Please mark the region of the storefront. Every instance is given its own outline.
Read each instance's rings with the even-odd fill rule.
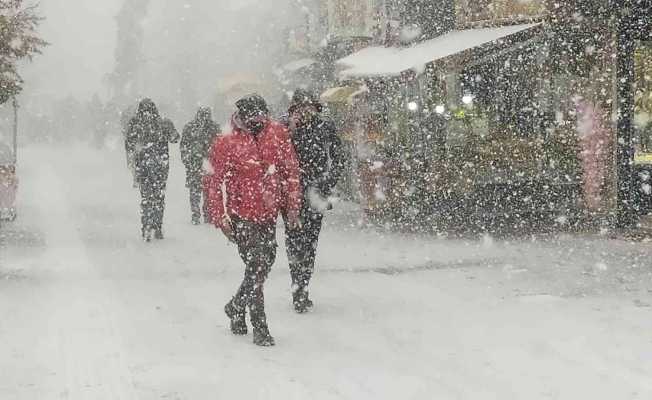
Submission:
[[[372,146],[364,146],[362,155],[358,152],[360,177],[371,177],[372,183],[365,182],[368,211],[405,224],[485,226],[497,215],[521,221],[530,213],[544,211],[557,218],[577,202],[576,181],[565,178],[574,174],[559,171],[564,158],[545,146],[552,113],[541,65],[545,65],[546,31],[540,23],[504,27],[456,31],[409,48],[368,48],[340,61],[345,68],[340,75],[345,79],[355,79],[365,83],[369,91],[365,113],[356,113],[362,127],[376,132]],[[546,189],[556,184],[562,188],[552,191]],[[535,196],[539,190],[543,195]]]
[[[637,101],[644,95],[634,73],[640,67],[636,58],[650,41],[651,5],[650,0],[617,0],[613,7],[569,1],[551,11],[544,25],[518,25],[498,28],[455,31],[407,48],[367,48],[339,61],[341,79],[365,82],[369,89],[367,114],[357,114],[360,121],[380,132],[374,161],[370,159],[376,181],[372,192],[378,206],[401,214],[392,218],[424,221],[429,224],[446,219],[466,225],[491,220],[497,215],[528,222],[530,211],[546,211],[552,220],[567,225],[574,220],[625,227],[636,223],[636,215],[652,208],[648,170],[652,170],[652,156],[640,125],[641,115]]]

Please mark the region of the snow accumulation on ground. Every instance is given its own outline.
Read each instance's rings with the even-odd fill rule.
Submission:
[[[232,337],[221,309],[238,285],[243,269],[235,250],[211,226],[192,227],[179,157],[175,157],[169,184],[165,241],[148,244],[139,241],[138,193],[133,189],[121,151],[98,151],[79,146],[27,148],[21,152],[19,219],[0,230],[0,400],[232,399],[652,399],[652,244],[581,235],[538,238],[464,240],[398,234],[359,225],[359,211],[345,203],[327,217],[312,293],[316,306],[312,313],[297,316],[291,309],[287,262],[282,248],[266,289],[268,320],[278,346],[260,349],[251,343],[251,337]]]

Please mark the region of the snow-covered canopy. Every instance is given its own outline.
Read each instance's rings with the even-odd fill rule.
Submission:
[[[522,24],[497,28],[485,28],[479,29],[457,30],[407,48],[385,47],[368,47],[338,61],[339,66],[346,68],[340,72],[341,78],[350,78],[374,76],[394,76],[408,70],[422,71],[428,63],[453,55],[472,48],[486,44],[534,27],[540,24]]]

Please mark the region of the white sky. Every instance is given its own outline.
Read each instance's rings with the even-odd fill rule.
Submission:
[[[40,14],[46,18],[39,30],[42,37],[52,44],[32,62],[20,70],[26,81],[23,102],[44,104],[53,99],[73,96],[79,99],[87,99],[96,93],[104,98],[108,93],[102,79],[113,70],[116,35],[115,17],[124,0],[40,0]],[[267,51],[274,52],[282,38],[270,38],[270,33],[293,20],[283,10],[287,10],[288,0],[245,0],[156,0],[152,0],[150,6],[150,19],[144,21],[145,29],[157,32],[168,31],[158,25],[168,23],[174,25],[177,18],[182,18],[183,10],[178,5],[188,3],[190,12],[199,13],[196,17],[206,25],[206,21],[215,25],[215,46],[206,55],[220,60],[221,71],[241,70],[259,64]],[[160,41],[148,42],[148,57],[162,49],[173,54],[180,47],[187,47],[189,43],[176,41],[164,43],[167,39]],[[191,42],[194,49],[205,49],[207,44],[198,39]],[[258,47],[257,36],[268,40],[262,49]],[[164,66],[173,66],[170,60],[164,60]],[[206,68],[216,67],[207,63],[200,66]],[[197,77],[206,80],[202,75]],[[151,36],[153,32],[145,32]]]
[[[40,0],[40,14],[46,18],[40,29],[41,34],[51,45],[45,49],[44,54],[35,58],[33,63],[24,68],[22,72],[27,82],[25,95],[41,97],[64,97],[71,95],[78,97],[88,97],[95,93],[103,94],[102,77],[112,70],[116,32],[114,17],[120,6],[122,0]]]

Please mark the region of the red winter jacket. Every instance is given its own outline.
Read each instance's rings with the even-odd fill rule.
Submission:
[[[281,209],[287,206],[288,210],[299,212],[301,205],[301,197],[299,164],[287,129],[277,122],[269,121],[263,131],[256,137],[232,124],[232,132],[217,138],[213,144],[208,157],[210,164],[209,172],[204,178],[204,189],[208,196],[208,209],[211,221],[220,228],[225,215],[238,217],[248,221],[263,223],[275,223]]]

